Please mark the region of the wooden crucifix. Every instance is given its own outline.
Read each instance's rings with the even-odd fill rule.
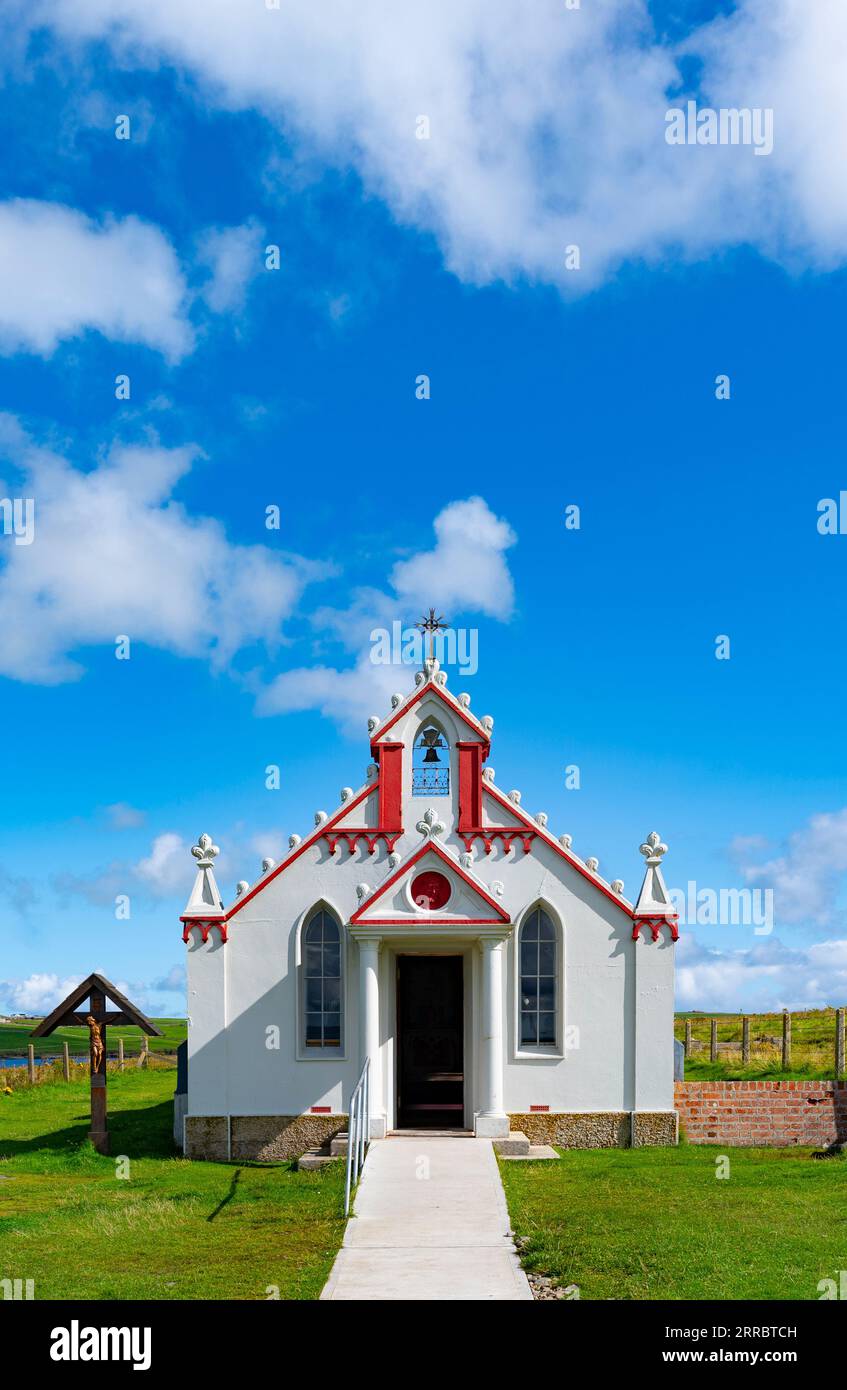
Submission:
[[[88,1027],[89,1037],[91,1103],[91,1122],[90,1137],[96,1150],[103,1154],[109,1153],[109,1137],[107,1127],[107,1078],[106,1029],[109,1024],[139,1027],[150,1036],[162,1036],[161,1031],[134,1006],[102,975],[93,973],[70,993],[62,1003],[32,1031],[31,1037],[45,1037],[64,1025]],[[87,1011],[79,1007],[87,997],[90,1003]],[[118,1006],[115,1010],[107,1009],[107,1000]]]

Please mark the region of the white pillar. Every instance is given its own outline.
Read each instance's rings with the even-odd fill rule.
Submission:
[[[369,1089],[369,1133],[371,1138],[385,1137],[386,1127],[381,1071],[379,1013],[379,941],[364,940],[359,942],[360,982],[360,1022],[361,1060],[362,1066],[366,1057],[370,1057]]]
[[[475,1132],[479,1137],[498,1137],[509,1134],[509,1122],[504,1107],[503,1000],[502,941],[492,938],[481,938],[482,960],[481,1023],[480,1031],[482,1096],[479,1111],[476,1117]]]

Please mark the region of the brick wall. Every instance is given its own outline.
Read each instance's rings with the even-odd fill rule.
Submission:
[[[689,1143],[733,1146],[801,1146],[826,1147],[837,1142],[847,1142],[847,1081],[739,1081],[675,1082],[675,1102],[682,1130]]]

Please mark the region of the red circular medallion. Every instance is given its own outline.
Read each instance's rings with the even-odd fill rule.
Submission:
[[[442,908],[450,898],[451,892],[450,882],[445,875],[435,871],[428,871],[420,874],[412,881],[411,890],[413,900],[417,906],[433,911]]]

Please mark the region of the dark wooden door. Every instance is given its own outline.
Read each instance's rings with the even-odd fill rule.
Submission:
[[[401,956],[398,961],[398,1128],[462,1128],[464,1120],[463,1028],[463,961],[461,956]]]

